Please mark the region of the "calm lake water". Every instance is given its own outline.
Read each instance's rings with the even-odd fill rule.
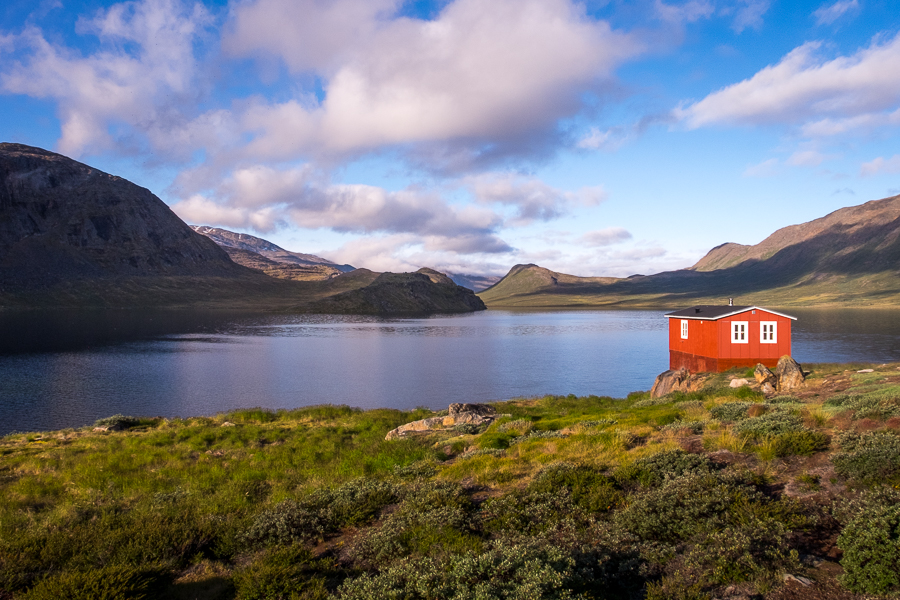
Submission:
[[[656,375],[669,367],[665,311],[490,312],[416,319],[393,319],[307,315],[255,315],[221,312],[100,312],[0,313],[0,433],[78,427],[113,414],[184,416],[211,414],[241,407],[291,408],[322,403],[345,404],[366,408],[445,408],[450,402],[477,402],[553,394],[625,396],[628,392],[649,389]],[[795,316],[793,354],[799,362],[900,361],[900,310],[806,310],[789,312]]]

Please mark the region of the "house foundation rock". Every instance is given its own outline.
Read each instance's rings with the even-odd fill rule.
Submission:
[[[689,392],[699,390],[709,375],[703,374],[691,374],[689,370],[682,368],[675,370],[669,370],[664,372],[657,376],[650,393],[651,398],[659,398],[673,392]]]
[[[449,429],[457,425],[466,424],[476,425],[490,424],[499,416],[493,407],[483,404],[466,404],[454,403],[449,406],[449,415],[432,417],[408,423],[388,432],[385,439],[390,440],[406,437],[413,434],[431,431],[437,431]]]

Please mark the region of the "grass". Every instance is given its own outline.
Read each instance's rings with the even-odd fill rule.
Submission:
[[[330,405],[291,410],[246,409],[209,417],[165,420],[114,416],[97,423],[110,430],[85,429],[8,435],[0,440],[0,598],[51,598],[65,588],[84,598],[282,598],[445,597],[474,598],[465,581],[477,582],[497,597],[528,588],[535,598],[605,598],[714,596],[729,586],[764,595],[777,592],[783,572],[833,579],[840,566],[818,572],[799,562],[798,555],[835,555],[834,547],[809,547],[807,539],[833,539],[831,513],[874,540],[868,561],[853,536],[840,538],[851,551],[851,574],[842,580],[855,593],[893,593],[891,534],[864,529],[865,515],[876,515],[894,528],[893,500],[878,495],[883,483],[896,484],[900,434],[890,412],[900,380],[895,364],[860,378],[841,365],[813,365],[809,386],[790,399],[770,403],[751,390],[723,387],[726,377],[712,377],[702,391],[651,400],[643,392],[624,399],[574,395],[512,400],[495,405],[504,416],[480,433],[449,431],[387,442],[384,434],[400,424],[433,415],[430,411],[363,410]],[[871,500],[839,508],[858,493]],[[845,380],[843,389],[827,383]],[[869,574],[869,562],[881,570]]]

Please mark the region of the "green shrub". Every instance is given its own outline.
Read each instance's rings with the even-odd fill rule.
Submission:
[[[781,457],[793,455],[808,455],[820,451],[828,449],[830,442],[829,436],[821,432],[807,429],[799,431],[793,431],[777,435],[774,440],[776,456]]]
[[[746,402],[729,402],[731,403],[721,404],[708,409],[710,413],[715,419],[726,422],[733,422],[742,420],[748,418],[748,410],[752,403]]]
[[[338,598],[345,600],[431,600],[439,598],[451,598],[455,600],[510,599],[528,599],[565,600],[579,598],[569,589],[577,583],[574,559],[562,550],[551,545],[535,548],[519,545],[502,545],[484,552],[450,556],[441,560],[428,557],[406,560],[375,575],[365,575],[346,582],[338,589]]]
[[[532,535],[552,529],[559,523],[567,519],[578,518],[584,515],[573,502],[567,489],[548,492],[513,491],[502,496],[487,500],[480,507],[479,516],[483,530],[490,532],[501,532],[506,531]]]
[[[288,545],[300,542],[322,539],[330,527],[327,517],[318,511],[308,509],[291,500],[286,500],[273,508],[262,512],[255,518],[250,528],[245,535],[248,542],[255,545],[276,544]]]
[[[838,407],[853,411],[855,419],[868,418],[878,420],[883,420],[893,417],[900,416],[900,394],[895,387],[884,390],[879,390],[862,394],[845,394],[834,396],[825,401],[824,406]]]
[[[427,460],[421,460],[408,465],[403,466],[397,465],[393,467],[393,474],[398,477],[404,479],[415,479],[428,478],[434,476],[437,472],[437,468],[433,461]]]
[[[694,434],[702,433],[708,421],[688,421],[676,420],[660,428],[663,431],[680,431],[687,430]]]
[[[840,452],[833,456],[832,461],[838,474],[869,484],[887,481],[893,481],[900,477],[900,436],[889,432],[875,432],[861,433],[849,432],[839,437]]]
[[[146,573],[127,566],[112,566],[86,571],[64,571],[56,573],[40,581],[31,589],[20,597],[24,600],[140,600],[145,598],[150,579]]]
[[[767,399],[766,402],[770,404],[800,404],[801,400],[797,397],[785,395],[780,395]]]
[[[323,600],[329,596],[324,582],[332,567],[330,561],[314,559],[311,553],[300,546],[295,545],[284,548],[270,549],[251,563],[237,570],[233,578],[235,589],[235,600]]]
[[[452,427],[452,431],[462,434],[469,435],[474,435],[482,433],[487,427],[487,424],[478,425],[471,423],[460,423],[462,424],[457,424]]]
[[[758,439],[772,437],[791,432],[801,431],[805,428],[800,416],[785,412],[771,412],[760,416],[743,420],[734,425],[733,432],[738,435],[742,435]]]
[[[632,481],[647,485],[656,485],[667,479],[688,475],[709,473],[713,465],[705,456],[687,453],[682,450],[669,450],[635,461],[632,465],[618,469],[614,477],[621,481]]]
[[[843,585],[855,592],[863,594],[886,594],[900,592],[900,493],[880,490],[866,495],[856,501],[842,507],[846,523],[836,543],[843,551],[841,563],[845,571],[840,580]]]
[[[610,511],[622,501],[622,495],[615,487],[610,479],[596,468],[584,465],[577,465],[561,462],[550,464],[539,471],[529,489],[539,493],[552,493],[562,489],[567,490],[572,501],[586,511],[593,513]]]
[[[632,495],[627,506],[614,515],[614,520],[627,530],[646,540],[671,543],[690,538],[699,533],[720,528],[726,522],[728,510],[738,502],[760,502],[764,499],[753,487],[745,484],[734,476],[707,472],[687,475],[664,481],[660,486]]]
[[[509,440],[509,445],[513,445],[524,442],[536,440],[551,439],[556,439],[566,437],[558,431],[548,430],[533,430],[526,434]]]

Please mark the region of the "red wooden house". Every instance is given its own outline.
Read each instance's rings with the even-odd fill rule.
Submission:
[[[797,318],[755,306],[723,306],[701,305],[665,314],[669,321],[670,370],[685,368],[693,372],[720,372],[735,367],[751,367],[761,363],[770,368],[776,367],[779,357],[791,354],[791,322]]]

